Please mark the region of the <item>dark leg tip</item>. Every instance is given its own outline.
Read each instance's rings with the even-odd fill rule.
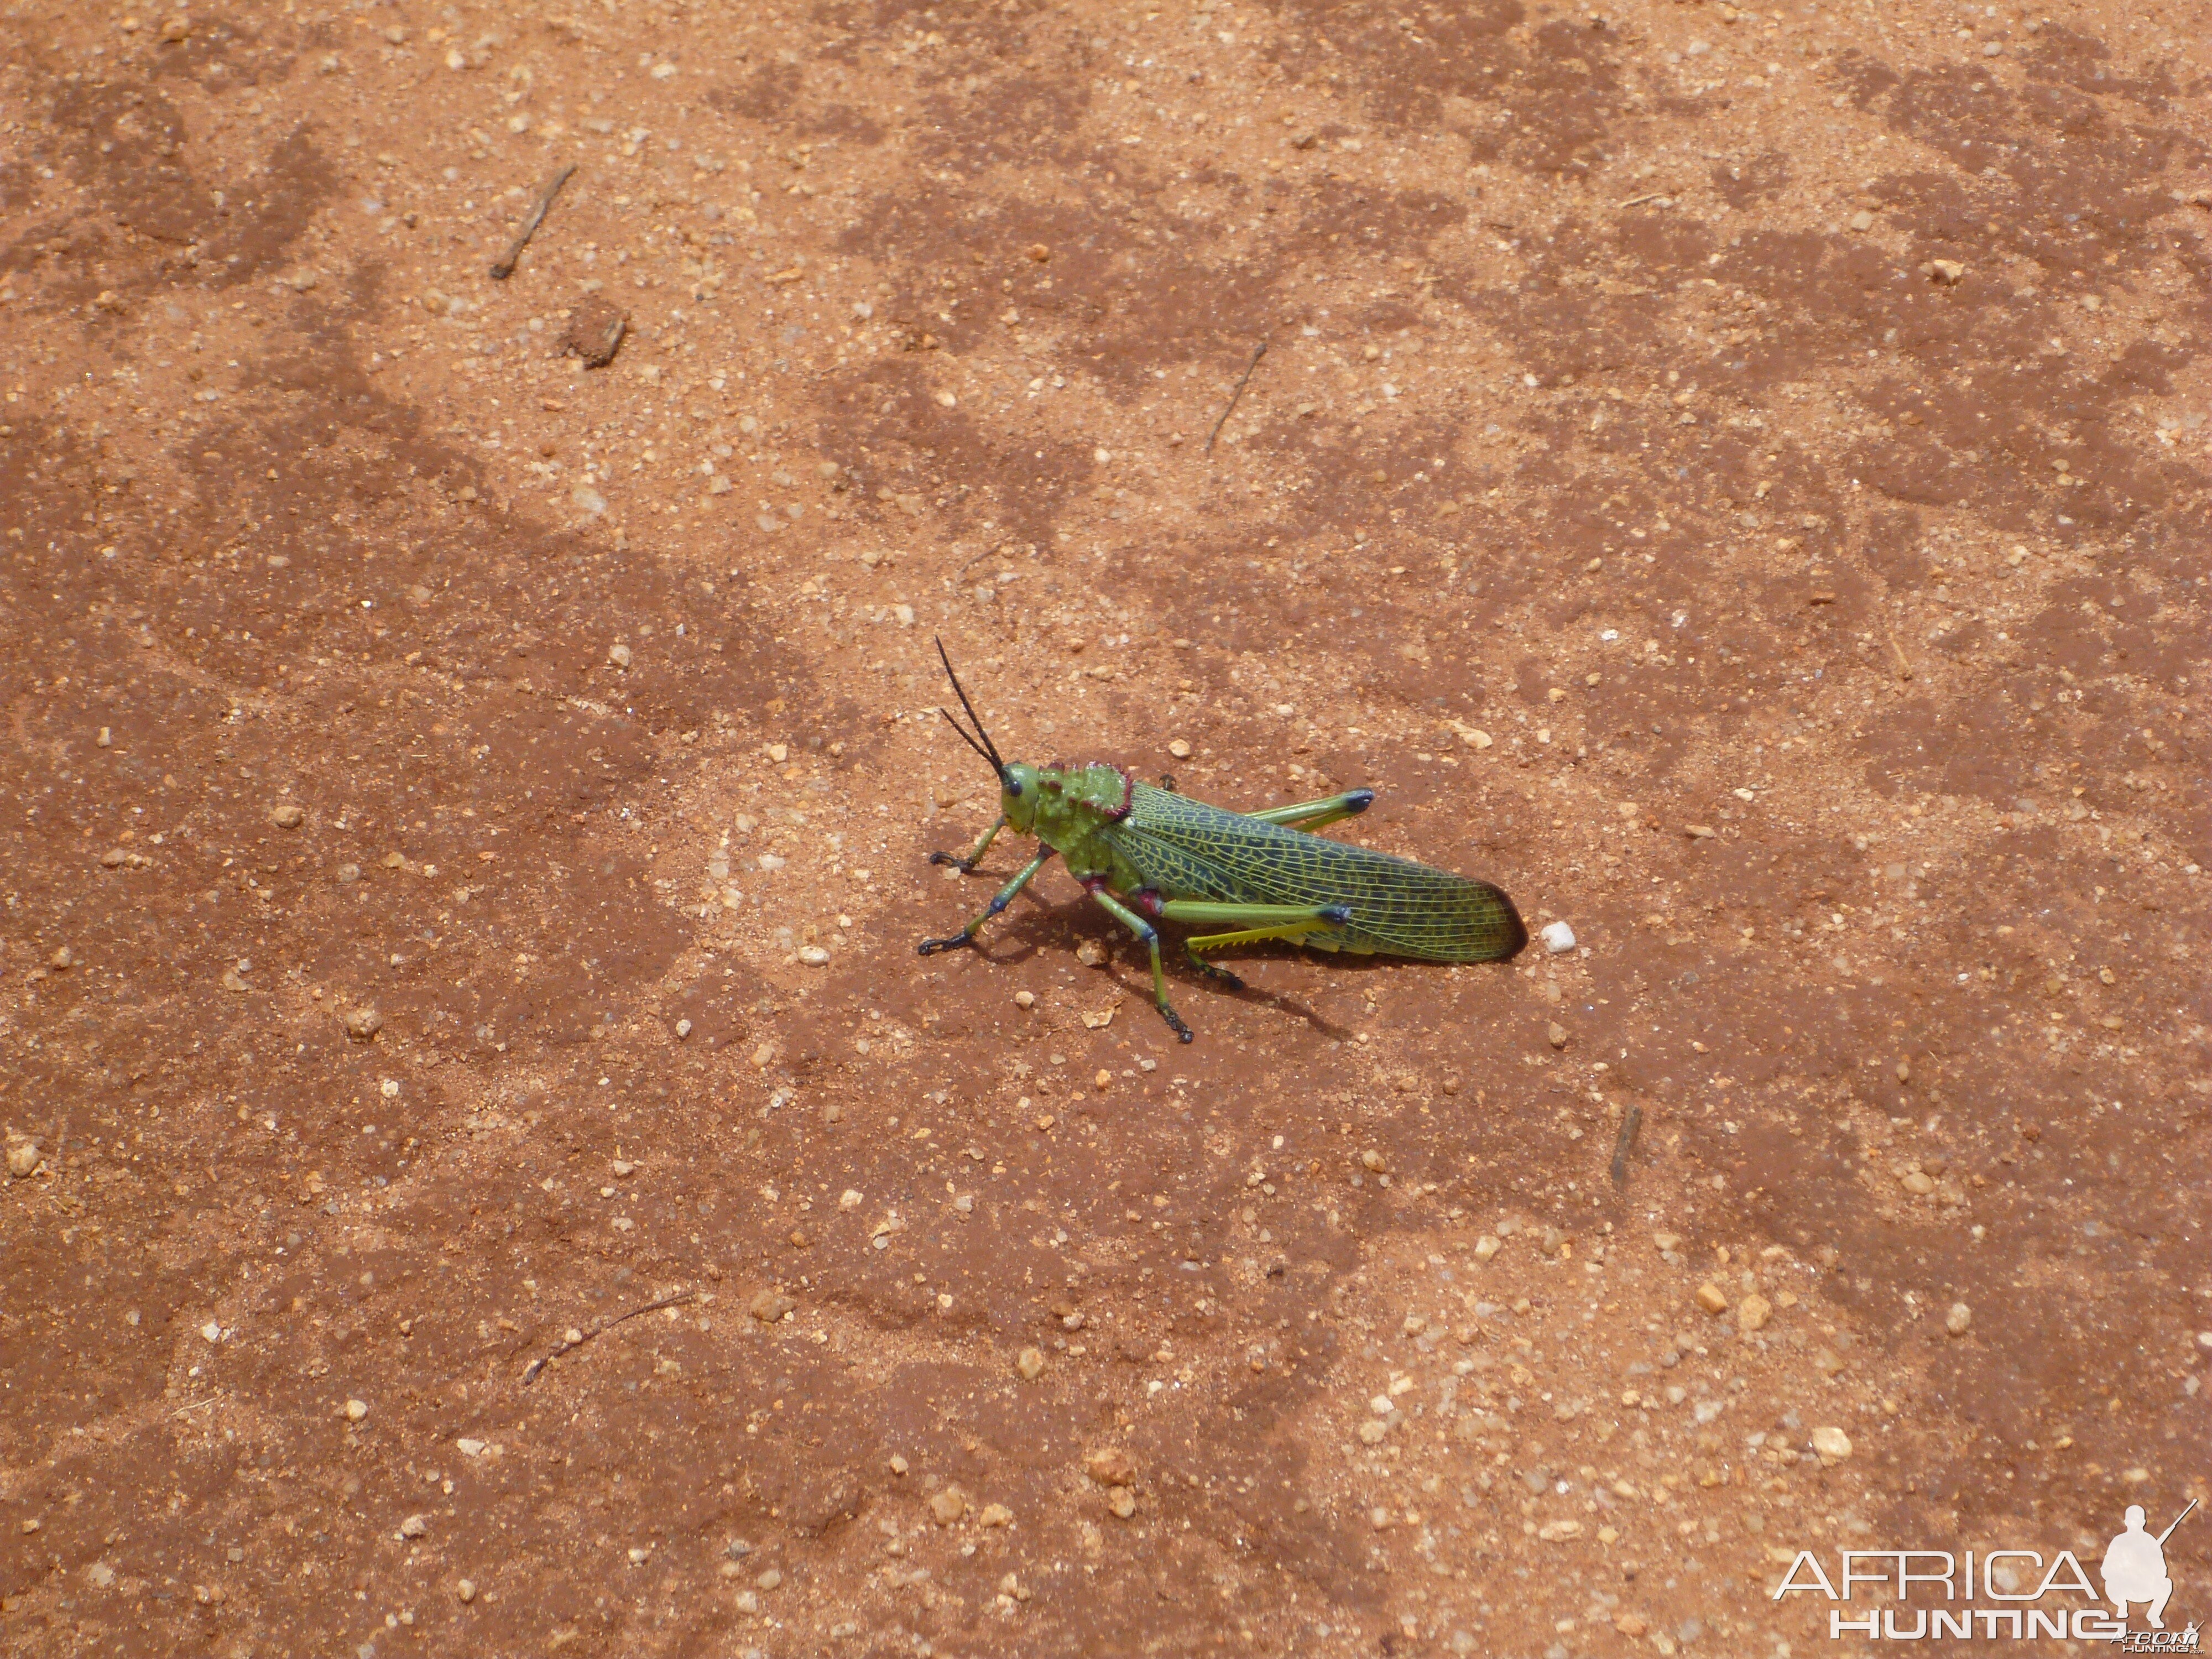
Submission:
[[[1356,815],[1367,811],[1376,799],[1374,791],[1364,788],[1346,793],[1344,802],[1345,807],[1350,814]]]
[[[925,957],[964,946],[977,948],[975,936],[964,933],[945,938],[925,939],[917,945],[917,954]]]
[[[973,860],[940,851],[933,851],[928,856],[928,861],[931,865],[955,867],[963,873],[971,873],[975,866]]]
[[[1340,927],[1352,920],[1352,906],[1345,904],[1332,904],[1324,908],[1321,913],[1323,920],[1334,922]]]
[[[1194,1033],[1170,1006],[1163,1003],[1157,1006],[1162,1016],[1184,1044],[1194,1041]]]

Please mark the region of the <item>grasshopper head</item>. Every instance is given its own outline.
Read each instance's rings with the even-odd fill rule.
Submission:
[[[1010,827],[1023,834],[1032,833],[1042,788],[1041,769],[1030,764],[1018,762],[1007,763],[1002,773],[1001,811]]]

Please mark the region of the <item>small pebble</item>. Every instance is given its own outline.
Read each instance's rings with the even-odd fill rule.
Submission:
[[[1386,1160],[1379,1150],[1370,1148],[1360,1152],[1359,1161],[1364,1169],[1370,1172],[1382,1173],[1387,1170]]]
[[[64,945],[55,950],[48,958],[48,965],[56,971],[66,971],[76,964],[77,959],[70,948]]]
[[[424,1536],[428,1530],[427,1518],[420,1513],[409,1516],[404,1520],[398,1529],[399,1536],[404,1539],[416,1539]]]
[[[932,1495],[928,1501],[929,1509],[939,1524],[949,1524],[960,1519],[966,1512],[968,1505],[965,1494],[957,1485],[948,1485]]]
[[[1964,1301],[1953,1304],[1946,1315],[1945,1328],[1949,1335],[1957,1336],[1965,1334],[1971,1327],[1972,1319],[1972,1309]]]
[[[784,1580],[780,1570],[772,1567],[763,1571],[756,1577],[755,1583],[757,1588],[763,1591],[769,1591],[779,1588]]]
[[[799,961],[805,965],[818,967],[827,965],[830,959],[830,952],[824,947],[817,945],[802,947],[798,953]]]
[[[369,1413],[366,1402],[357,1398],[351,1398],[346,1401],[343,1408],[345,1416],[349,1422],[357,1423],[362,1421]]]
[[[1085,1460],[1085,1470],[1091,1480],[1102,1486],[1114,1487],[1127,1486],[1134,1482],[1136,1473],[1133,1462],[1126,1452],[1118,1449],[1103,1449],[1090,1453]]]
[[[612,360],[627,331],[628,313],[595,294],[587,295],[574,307],[562,343],[564,349],[577,356],[587,368],[601,368]],[[457,52],[448,56],[448,64],[453,64]]]
[[[902,1477],[909,1472],[910,1465],[906,1458],[900,1455],[894,1455],[889,1461],[889,1468],[895,1476]]]
[[[211,1344],[218,1343],[222,1335],[222,1328],[218,1322],[211,1320],[202,1327],[199,1333],[204,1340]]]
[[[1112,1079],[1111,1072],[1102,1068],[1096,1073],[1093,1080],[1095,1088],[1102,1092],[1110,1086]]]
[[[626,644],[617,643],[610,647],[607,654],[608,660],[617,667],[626,669],[630,665],[633,660],[632,650]]]
[[[1077,960],[1083,965],[1094,968],[1103,967],[1108,960],[1108,954],[1103,945],[1095,939],[1086,939],[1079,943],[1076,951]]]
[[[1571,927],[1562,920],[1547,924],[1540,931],[1540,938],[1548,952],[1554,955],[1565,953],[1573,950],[1577,944],[1576,935]]]
[[[1564,1049],[1568,1041],[1568,1033],[1563,1025],[1555,1021],[1549,1024],[1547,1029],[1547,1039],[1551,1047],[1556,1049]]]
[[[1170,756],[1179,760],[1188,758],[1193,751],[1190,744],[1185,740],[1178,738],[1171,741],[1168,745],[1168,750]]]
[[[1109,1510],[1117,1518],[1127,1520],[1134,1515],[1136,1508],[1136,1501],[1133,1492],[1127,1487],[1115,1487],[1109,1493],[1108,1500]]]
[[[1727,1295],[1714,1284],[1708,1282],[1700,1286],[1696,1294],[1697,1302],[1708,1314],[1717,1316],[1727,1311],[1729,1305]]]
[[[1478,1238],[1473,1252],[1478,1260],[1486,1262],[1495,1257],[1502,1248],[1502,1240],[1494,1235],[1486,1234]]]
[[[455,1443],[457,1449],[465,1456],[473,1458],[482,1455],[488,1443],[479,1439],[464,1437],[457,1439]]]
[[[295,829],[304,822],[305,811],[297,803],[284,802],[273,808],[269,814],[270,821],[277,827],[288,830]]]
[[[795,1310],[796,1303],[779,1291],[770,1288],[761,1291],[750,1301],[748,1310],[751,1316],[763,1323],[775,1324]]]
[[[1010,1525],[1013,1517],[1012,1510],[1003,1504],[993,1503],[984,1507],[978,1518],[979,1523],[985,1528],[1002,1528]]]
[[[1738,1304],[1736,1311],[1739,1328],[1747,1333],[1758,1331],[1765,1326],[1771,1314],[1771,1304],[1761,1296],[1754,1294],[1745,1297]]]
[[[1853,1444],[1848,1435],[1839,1427],[1823,1426],[1814,1429],[1811,1437],[1811,1446],[1825,1464],[1846,1460],[1852,1455]]]
[[[9,1144],[6,1154],[7,1169],[10,1176],[18,1179],[28,1177],[35,1172],[40,1164],[40,1152],[36,1141],[20,1140]]]
[[[349,1036],[356,1041],[369,1041],[381,1030],[383,1024],[380,1015],[373,1008],[361,1008],[348,1013],[344,1019],[344,1025]]]
[[[465,1604],[472,1602],[477,1594],[477,1586],[472,1580],[463,1578],[456,1584],[457,1598]]]
[[[680,1040],[687,1038],[694,1028],[691,1021],[687,1018],[678,1020],[674,1029],[676,1036]]]
[[[1023,1348],[1018,1356],[1016,1364],[1017,1371],[1024,1381],[1036,1381],[1046,1369],[1046,1358],[1042,1350],[1035,1346]]]
[[[858,1207],[864,1200],[864,1195],[858,1190],[848,1188],[841,1194],[838,1202],[841,1210],[850,1211]]]
[[[1036,999],[1033,994],[1025,989],[1016,993],[1014,999],[1017,1006],[1025,1010],[1031,1008],[1035,1006]]]

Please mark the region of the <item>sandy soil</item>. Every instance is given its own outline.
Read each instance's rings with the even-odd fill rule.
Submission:
[[[1798,1654],[1831,1651],[1825,1601],[1771,1594],[1800,1548],[2102,1548],[2130,1501],[2162,1520],[2207,1490],[2207,661],[2212,128],[2201,7],[1232,4],[216,3],[15,3],[0,81],[0,1646],[57,1654]],[[1130,940],[1055,871],[959,957],[916,957],[992,890],[925,864],[989,823],[993,781],[936,718],[941,634],[1010,756],[1113,759],[1235,807],[1376,787],[1348,836],[1496,881],[1576,947],[1456,969],[1254,950],[1241,994],[1176,973],[1188,1048],[1156,1017]],[[2174,1624],[2212,1612],[2212,1522],[2171,1540]],[[577,167],[508,281],[487,274],[545,179]]]

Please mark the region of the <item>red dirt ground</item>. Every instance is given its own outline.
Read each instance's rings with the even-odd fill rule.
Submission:
[[[2201,8],[1244,3],[70,5],[15,3],[0,80],[0,631],[8,726],[0,852],[0,1644],[14,1654],[1774,1654],[1832,1651],[1824,1601],[1772,1594],[1800,1548],[2101,1549],[2130,1501],[2163,1522],[2206,1490],[2208,703],[2212,127]],[[1347,836],[1497,881],[1578,945],[1462,969],[1253,951],[1241,995],[1175,974],[1191,1047],[1157,1019],[1131,944],[1056,871],[992,927],[985,955],[917,958],[991,890],[924,864],[988,824],[993,781],[936,717],[941,634],[1010,756],[1114,758],[1230,806],[1376,787]],[[2173,1626],[2212,1611],[2212,1522],[2170,1540]],[[578,165],[510,281],[487,275],[543,179]],[[563,345],[622,315],[629,331],[603,368]]]

